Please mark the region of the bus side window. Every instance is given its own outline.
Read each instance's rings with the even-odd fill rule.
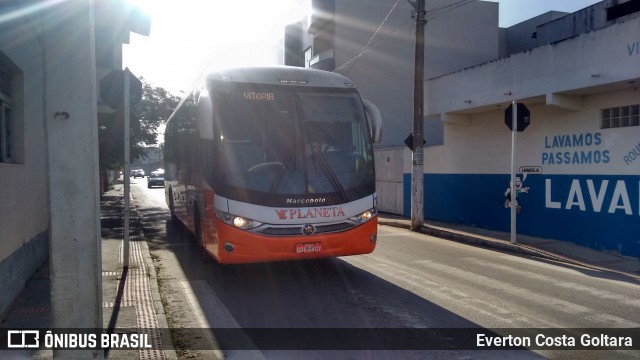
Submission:
[[[208,183],[213,186],[219,181],[216,179],[217,173],[216,169],[218,166],[216,156],[216,149],[217,145],[215,140],[211,139],[202,139],[201,142],[202,166],[203,171],[203,175]]]

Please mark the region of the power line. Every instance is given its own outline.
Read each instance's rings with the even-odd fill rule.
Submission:
[[[386,22],[391,14],[398,4],[400,0],[396,0],[396,1],[383,20],[376,30],[360,53],[353,58],[349,60],[339,67],[334,70],[334,72],[337,72],[345,67],[349,62],[353,61],[357,62],[357,61],[367,50],[375,37]]]
[[[375,48],[379,44],[385,41],[408,23],[413,17],[410,18],[401,25],[381,39],[380,39],[374,43],[373,40],[381,29],[399,3],[399,0],[397,0],[392,7],[367,43],[358,55],[353,57],[335,69],[333,72],[339,72],[342,70],[347,69],[344,73],[346,76],[349,72],[362,56]],[[444,14],[456,8],[478,1],[479,0],[458,0],[426,11],[425,18],[427,21]]]
[[[370,45],[369,47],[363,50],[360,54],[355,56],[347,61],[333,72],[336,72],[345,68],[349,65],[349,67],[343,75],[347,75],[351,69],[357,62],[361,56],[373,50],[380,44],[386,41],[390,37],[406,26],[412,19],[410,18],[400,25],[394,30]]]

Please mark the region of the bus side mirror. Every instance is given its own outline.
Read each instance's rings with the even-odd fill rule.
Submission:
[[[382,119],[381,114],[379,110],[376,105],[366,99],[362,99],[363,104],[366,115],[368,120],[371,133],[371,138],[373,143],[377,144],[381,143],[382,139]]]
[[[212,103],[208,92],[202,91],[199,95],[197,106],[199,115],[199,125],[200,137],[203,139],[212,140],[214,137],[214,131]]]

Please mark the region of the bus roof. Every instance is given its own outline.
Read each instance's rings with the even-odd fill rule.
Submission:
[[[324,87],[353,88],[354,86],[351,80],[341,74],[325,71],[305,68],[285,66],[272,66],[270,67],[250,67],[234,68],[217,71],[208,75],[207,80],[212,80],[248,83],[253,83],[281,85],[291,84],[292,85],[304,85]]]

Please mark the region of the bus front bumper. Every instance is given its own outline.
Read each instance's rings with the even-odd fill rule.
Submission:
[[[245,263],[311,259],[372,253],[375,248],[377,239],[377,228],[378,218],[374,217],[370,221],[351,229],[342,232],[308,235],[278,237],[261,235],[235,228],[221,221],[216,221],[218,248],[217,261],[224,264]]]

